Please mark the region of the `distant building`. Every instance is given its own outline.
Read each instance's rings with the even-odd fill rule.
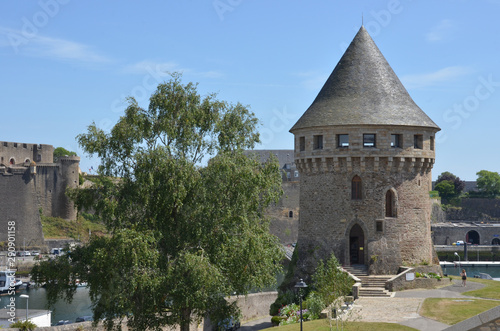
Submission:
[[[296,242],[298,237],[298,222],[300,213],[299,206],[299,194],[300,190],[299,181],[299,173],[294,162],[294,150],[251,150],[244,152],[248,155],[257,155],[263,163],[272,155],[277,158],[282,172],[282,188],[284,193],[279,202],[275,205],[268,207],[266,214],[271,219],[270,232],[278,237],[283,244],[291,244]]]
[[[40,214],[72,220],[76,219],[77,212],[73,203],[66,195],[66,188],[77,188],[79,181],[79,164],[80,160],[79,156],[60,157],[57,163],[53,162],[54,147],[50,145],[9,142],[0,142],[0,212],[2,216],[0,220],[0,242],[5,242],[14,238],[18,251],[25,243],[27,247],[40,247],[44,245]],[[15,228],[15,234],[8,233],[8,228]]]

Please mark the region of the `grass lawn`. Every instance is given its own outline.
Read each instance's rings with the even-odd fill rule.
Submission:
[[[500,302],[480,299],[454,298],[426,298],[420,310],[420,315],[449,325],[452,325],[467,319],[495,307],[500,304]]]
[[[500,281],[488,280],[484,279],[472,278],[468,278],[466,282],[475,282],[480,283],[486,285],[486,286],[482,288],[477,290],[469,291],[463,293],[464,295],[492,299],[500,299]]]
[[[392,330],[412,331],[416,330],[416,329],[394,323],[380,323],[358,322],[348,322],[344,324],[343,331],[394,331]],[[324,319],[319,320],[309,321],[303,323],[303,331],[330,331],[330,326],[328,320]],[[300,330],[300,323],[283,326],[270,328],[265,330],[284,331]],[[335,324],[332,324],[334,331],[335,329]],[[339,330],[341,329],[339,324]]]

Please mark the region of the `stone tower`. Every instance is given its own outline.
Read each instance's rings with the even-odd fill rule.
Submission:
[[[290,131],[295,137],[295,161],[300,173],[300,207],[299,234],[297,246],[299,255],[298,268],[307,275],[313,271],[319,258],[325,259],[333,252],[342,265],[363,264],[368,265],[371,274],[395,274],[401,265],[433,264],[436,260],[431,238],[430,212],[431,171],[435,157],[435,135],[440,129],[413,101],[363,26],[362,26],[314,101]]]

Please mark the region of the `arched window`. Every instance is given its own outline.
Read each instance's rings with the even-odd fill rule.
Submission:
[[[361,178],[357,175],[353,177],[352,182],[352,199],[354,200],[358,200],[362,199],[362,193]]]
[[[500,245],[500,239],[498,238],[494,238],[492,241],[491,245]]]
[[[397,217],[396,212],[395,195],[393,191],[392,190],[388,190],[386,193],[385,200],[385,217]]]
[[[11,165],[15,165],[15,159],[13,158],[11,158],[9,162],[10,164]]]

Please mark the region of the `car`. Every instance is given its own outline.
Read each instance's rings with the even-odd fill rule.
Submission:
[[[63,325],[67,325],[72,323],[68,320],[61,320],[54,325],[56,326]]]
[[[80,316],[82,317],[77,317],[75,321],[77,323],[89,321],[93,321],[93,320],[92,316]]]
[[[35,250],[31,252],[32,257],[33,256],[37,256],[40,255],[40,251]]]
[[[460,241],[462,240],[458,241],[457,240],[456,245],[464,245],[464,241]]]

